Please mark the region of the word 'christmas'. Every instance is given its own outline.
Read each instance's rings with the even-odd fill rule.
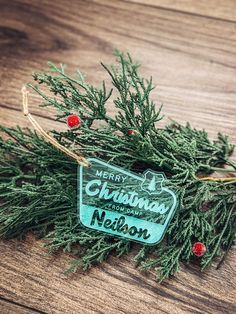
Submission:
[[[133,191],[125,192],[122,190],[115,190],[111,191],[108,186],[107,181],[102,184],[102,180],[95,179],[88,182],[85,188],[85,191],[87,195],[94,197],[98,196],[98,198],[107,200],[111,200],[115,203],[123,204],[124,205],[128,205],[132,207],[136,207],[140,209],[149,210],[157,213],[164,214],[169,210],[169,207],[156,201],[151,201],[147,198],[143,197],[140,198],[138,193]]]

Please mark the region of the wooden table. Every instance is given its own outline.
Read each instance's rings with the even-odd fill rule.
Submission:
[[[113,61],[112,52],[114,48],[128,51],[143,64],[142,73],[148,76],[152,75],[157,87],[152,96],[157,104],[164,103],[165,122],[172,118],[182,123],[188,120],[196,127],[206,129],[213,139],[218,130],[229,134],[231,141],[236,142],[236,9],[236,0],[165,0],[102,0],[86,1],[74,0],[70,1],[28,0],[0,0],[1,13],[0,18],[0,124],[7,126],[30,126],[22,114],[20,106],[21,100],[20,90],[23,83],[28,82],[32,71],[36,69],[44,69],[48,60],[58,63],[66,63],[70,72],[79,67],[86,73],[89,80],[95,84],[105,77],[99,64],[100,60],[109,64]],[[232,250],[222,268],[218,270],[211,268],[202,274],[196,266],[183,267],[181,272],[177,276],[161,285],[156,283],[154,273],[142,273],[132,266],[132,254],[122,259],[111,258],[108,263],[96,268],[85,274],[81,272],[68,277],[62,273],[72,258],[62,253],[50,256],[43,247],[43,242],[29,235],[25,241],[1,241],[0,246],[0,313],[6,314],[47,313],[113,313],[149,313],[215,313],[235,313],[236,282],[235,277],[236,251]],[[55,127],[61,129],[62,125],[56,125],[49,111],[38,108],[35,102],[31,104],[31,110],[46,130]]]

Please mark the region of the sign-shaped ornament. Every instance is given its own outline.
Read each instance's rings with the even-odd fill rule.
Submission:
[[[78,171],[78,206],[80,221],[85,226],[100,231],[132,240],[152,245],[161,241],[177,206],[177,199],[175,193],[165,185],[166,179],[164,173],[158,173],[148,169],[141,176],[132,172],[94,158],[89,158],[90,167],[79,166]]]

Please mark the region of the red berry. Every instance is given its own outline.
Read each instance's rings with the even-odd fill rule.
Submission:
[[[196,244],[195,242],[192,248],[192,252],[195,254],[193,255],[200,257],[204,255],[206,251],[206,248],[204,244],[200,242],[196,242]]]
[[[134,130],[130,129],[127,131],[128,135],[133,135],[134,134]]]
[[[77,115],[73,114],[71,116],[70,114],[67,118],[67,124],[70,128],[79,127],[81,122],[79,117]]]

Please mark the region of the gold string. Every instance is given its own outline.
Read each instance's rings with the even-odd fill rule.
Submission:
[[[236,177],[226,177],[222,178],[216,177],[200,177],[202,178],[198,178],[202,181],[210,181],[223,182],[227,182],[236,181]]]
[[[47,133],[45,131],[38,123],[29,112],[28,105],[28,100],[29,90],[28,92],[25,86],[23,86],[21,92],[22,90],[22,95],[23,99],[22,103],[23,107],[23,112],[33,126],[36,131],[49,142],[55,147],[63,152],[67,155],[74,159],[81,165],[87,167],[89,166],[89,163],[87,159],[83,157],[78,155],[72,151],[63,146],[54,138]]]

